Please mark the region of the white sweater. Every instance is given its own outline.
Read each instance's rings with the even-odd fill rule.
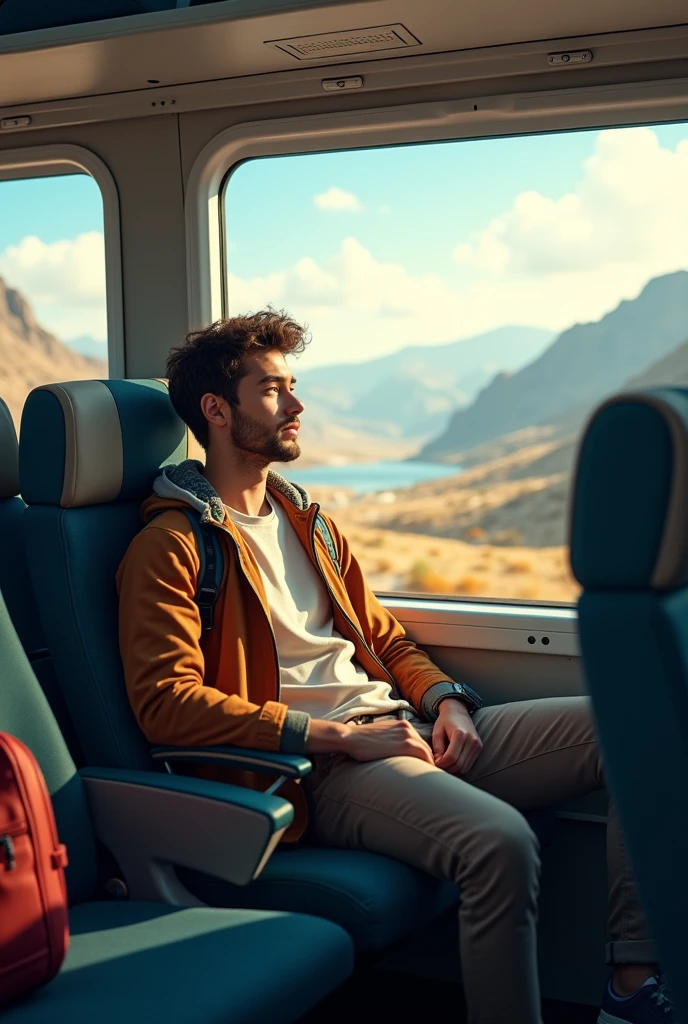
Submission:
[[[267,498],[272,510],[267,516],[248,516],[226,506],[228,515],[243,535],[257,562],[264,586],[277,647],[280,668],[281,700],[293,710],[305,712],[315,718],[343,721],[362,714],[390,712],[397,708],[411,706],[404,700],[390,698],[391,686],[386,682],[372,680],[354,659],[355,647],[334,629],[332,604],[324,582],[303,548],[285,512]]]

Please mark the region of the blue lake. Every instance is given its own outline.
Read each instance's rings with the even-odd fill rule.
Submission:
[[[354,489],[357,493],[365,493],[377,491],[395,491],[423,482],[459,474],[462,470],[457,466],[448,466],[425,462],[379,461],[368,463],[353,463],[339,466],[325,465],[308,468],[300,471],[296,465],[282,470],[287,478],[307,488],[311,486],[330,486]]]

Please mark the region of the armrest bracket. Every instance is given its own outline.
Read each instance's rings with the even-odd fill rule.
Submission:
[[[87,768],[80,773],[84,782],[97,836],[110,850],[124,873],[132,898],[190,905],[199,903],[179,882],[174,871],[174,866],[183,866],[207,873],[236,885],[246,885],[258,876],[293,817],[293,805],[278,797],[218,782],[142,771]]]

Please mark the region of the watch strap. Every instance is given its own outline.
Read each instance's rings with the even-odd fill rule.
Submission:
[[[426,720],[432,721],[437,720],[439,701],[450,697],[461,701],[467,708],[470,714],[482,707],[482,702],[477,694],[469,688],[450,680],[446,680],[432,685],[424,694],[421,701],[421,710]]]

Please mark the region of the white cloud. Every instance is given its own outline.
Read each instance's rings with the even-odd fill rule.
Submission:
[[[356,238],[348,237],[342,241],[339,251],[322,267],[310,257],[303,257],[287,270],[261,278],[243,280],[230,275],[229,288],[229,302],[233,313],[248,305],[252,308],[263,304],[318,307],[332,312],[342,308],[366,314],[402,317],[412,316],[428,308],[428,304],[444,301],[452,294],[444,281],[435,275],[412,276],[399,264],[379,262]]]
[[[304,358],[304,365],[341,361],[357,361],[391,352],[407,344],[430,344],[469,336],[505,323],[503,309],[479,285],[460,291],[435,274],[413,275],[400,264],[379,261],[354,237],[343,239],[338,251],[322,266],[310,257],[302,258],[285,270],[261,278],[243,279],[230,275],[228,283],[229,314],[247,313],[269,304],[287,311],[311,327],[313,342]],[[524,309],[520,322],[533,323],[532,309]]]
[[[35,236],[27,236],[16,245],[8,246],[0,255],[0,274],[10,286],[17,288],[29,300],[40,323],[62,339],[86,335],[99,339],[106,338],[105,265],[103,235],[99,232],[93,231],[68,239],[45,243]]]
[[[322,193],[318,194],[313,197],[313,201],[316,207],[322,210],[331,211],[361,212],[362,208],[362,204],[359,198],[354,194],[334,186]]]
[[[453,255],[458,264],[475,268],[495,276],[518,275],[594,274],[614,280],[622,266],[635,283],[685,267],[688,262],[688,141],[679,142],[676,151],[661,148],[655,132],[648,128],[602,131],[594,154],[584,162],[582,176],[574,191],[555,199],[533,191],[518,194],[509,210],[494,218],[488,225],[457,246]]]
[[[524,324],[562,330],[575,323],[600,319],[623,299],[635,298],[650,278],[688,266],[688,141],[680,143],[674,151],[661,148],[653,130],[642,128],[601,132],[595,153],[583,164],[579,183],[570,194],[551,198],[533,191],[517,195],[510,207],[457,247],[446,277],[435,274],[412,274],[402,264],[381,261],[355,237],[346,237],[329,259],[320,262],[306,256],[266,277],[245,280],[230,278],[230,302],[234,312],[245,312],[271,302],[311,325],[313,342],[303,364],[370,359],[410,344],[432,344],[471,336],[507,324]]]

